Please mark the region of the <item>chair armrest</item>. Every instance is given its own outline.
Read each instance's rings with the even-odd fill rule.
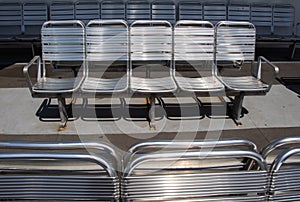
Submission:
[[[299,36],[298,33],[298,28],[300,24],[300,22],[298,22],[295,27],[296,30],[294,32],[296,37]]]
[[[269,65],[267,66],[270,67],[273,69],[273,75],[269,83],[266,83],[269,85],[268,90],[269,91],[273,83],[273,82],[278,74],[279,72],[279,68],[264,57],[263,56],[259,56],[258,58],[258,62],[257,66],[258,64],[257,73],[257,78],[261,80],[261,74],[262,62],[264,62]]]
[[[41,73],[42,74],[40,63],[40,56],[36,56],[23,68],[23,72],[26,78],[29,88],[30,92],[32,93],[33,82],[32,81],[29,75],[29,68],[31,68],[36,61],[37,75],[37,80],[38,80],[42,77]]]

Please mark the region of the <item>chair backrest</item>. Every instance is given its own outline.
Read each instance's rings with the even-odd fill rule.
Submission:
[[[125,20],[125,4],[123,1],[119,1],[103,0],[101,4],[101,19],[118,19]]]
[[[149,21],[136,21],[130,25],[131,55],[130,61],[158,61],[163,60],[172,61],[172,25],[167,21],[158,21],[153,20]]]
[[[128,0],[126,4],[126,19],[128,23],[131,23],[136,20],[150,20],[151,18],[151,4],[146,0]]]
[[[154,20],[165,20],[173,24],[176,22],[176,7],[174,2],[172,1],[161,1],[157,0],[159,1],[153,1],[152,4],[152,15],[151,19]]]
[[[202,3],[197,1],[193,1],[187,2],[183,1],[178,3],[178,12],[179,20],[203,20],[203,7]]]
[[[217,3],[205,3],[203,7],[204,12],[203,10],[204,15],[203,19],[206,21],[210,21],[211,23],[216,24],[217,22],[227,20],[227,7],[225,3],[219,3],[215,2]]]
[[[50,5],[50,20],[55,20],[53,21],[62,20],[74,20],[75,18],[75,11],[74,4],[68,1],[59,1],[55,2],[52,2]]]
[[[241,149],[250,151],[257,152],[257,146],[252,142],[246,139],[223,139],[221,140],[194,140],[193,142],[189,141],[177,141],[163,140],[153,141],[155,140],[141,142],[133,145],[128,149],[127,155],[124,156],[123,162],[127,164],[129,160],[133,159],[135,155],[146,154],[146,152],[155,153],[156,151],[160,152],[165,151],[179,150],[184,151],[182,150],[191,151],[210,151],[214,149],[223,149],[225,148],[230,149],[233,147],[237,149]]]
[[[266,4],[252,4],[251,7],[251,23],[256,27],[258,36],[259,35],[265,35],[263,34],[269,35],[273,32],[272,19],[272,5]]]
[[[1,150],[6,149],[0,156],[1,162],[3,163],[0,167],[1,174],[0,199],[7,200],[101,200],[118,200],[119,196],[119,181],[116,171],[117,169],[115,164],[116,158],[114,151],[110,146],[99,143],[38,143],[16,142],[1,142],[0,147]]]
[[[261,153],[264,158],[266,159],[268,164],[272,164],[277,155],[281,152],[286,151],[291,148],[297,146],[295,147],[299,147],[300,145],[300,137],[298,136],[294,137],[286,137],[272,142],[263,149]]]
[[[228,7],[228,15],[227,20],[232,21],[241,21],[250,22],[250,4],[229,4]]]
[[[159,152],[142,154],[132,159],[124,165],[121,197],[126,200],[145,199],[149,200],[162,199],[170,201],[175,200],[202,201],[241,201],[245,200],[254,201],[265,201],[266,197],[268,178],[267,168],[263,158],[255,152],[245,150],[234,150],[230,149],[224,150],[215,150],[207,152],[202,152],[196,149],[192,151],[174,149],[167,152]],[[232,161],[244,161],[248,159],[252,161],[257,165],[259,169],[240,168],[232,168],[228,163]]]
[[[129,36],[127,23],[123,20],[92,20],[86,27],[86,52],[87,61],[112,61],[112,62],[121,60],[122,61],[128,61],[129,57]]]
[[[12,36],[20,35],[22,31],[21,32],[22,24],[22,5],[18,3],[0,3],[0,35],[6,35],[14,37]]]
[[[283,35],[287,35],[291,36],[294,34],[295,16],[295,10],[294,6],[290,5],[280,4],[275,4],[275,5],[273,8],[273,18],[274,34]]]
[[[300,189],[299,183],[300,179],[300,171],[299,166],[300,160],[299,156],[300,152],[300,147],[294,148],[287,151],[279,155],[272,165],[270,172],[271,173],[270,186],[270,192],[269,201],[290,201],[291,199],[294,201],[299,201],[300,199],[299,193]],[[297,161],[293,160],[292,162],[289,162],[290,158],[296,157],[294,156],[298,156]]]
[[[86,24],[91,20],[100,19],[100,5],[98,1],[78,1],[75,5],[75,16],[76,20],[80,20]]]
[[[49,21],[44,24],[41,31],[42,37],[42,55],[44,61],[85,61],[85,33],[84,24],[80,21],[70,20],[72,21]]]
[[[48,19],[48,9],[47,4],[43,3],[24,3],[23,6],[23,26],[24,26],[23,30],[26,36],[27,35],[35,35],[39,36],[40,34],[41,28],[45,21],[46,22]]]
[[[246,22],[240,22],[222,21],[224,22],[219,22],[216,26],[215,34],[216,42],[215,58],[216,62],[221,61],[235,61],[239,60],[244,61],[254,61],[255,52],[256,34],[254,25],[250,23]]]
[[[178,21],[175,26],[174,31],[174,61],[181,61],[198,60],[202,61],[207,60],[213,61],[214,57],[214,26],[210,22],[206,21],[189,21],[186,20],[182,21]]]

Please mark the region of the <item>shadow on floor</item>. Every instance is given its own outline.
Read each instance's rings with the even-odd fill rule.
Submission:
[[[73,121],[80,118],[84,121],[117,121],[122,118],[128,121],[149,121],[149,104],[134,104],[126,103],[124,99],[120,99],[120,104],[103,104],[99,103],[95,104],[68,104],[67,109],[69,121]],[[202,103],[198,100],[194,98],[195,102],[189,103],[169,103],[160,98],[158,98],[155,107],[155,120],[157,121],[161,120],[165,117],[170,120],[200,120],[206,117],[210,119],[232,119],[231,109],[232,107],[232,102],[214,103]],[[58,105],[51,103],[51,99],[45,99],[36,113],[36,116],[43,122],[59,122],[60,120]],[[247,109],[243,108],[241,118],[248,113]]]
[[[294,92],[299,95],[298,96],[300,99],[300,77],[282,77],[278,79],[280,83],[284,85],[285,87]]]

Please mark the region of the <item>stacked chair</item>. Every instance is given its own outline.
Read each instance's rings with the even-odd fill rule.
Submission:
[[[300,197],[299,192],[299,150],[300,137],[287,137],[273,142],[264,148],[259,155],[256,145],[251,141],[239,138],[215,140],[211,139],[205,140],[180,141],[176,140],[156,140],[140,142],[131,146],[122,156],[115,148],[105,143],[94,143],[90,142],[82,143],[75,142],[57,143],[0,142],[1,158],[0,173],[0,200],[86,200],[109,201],[299,201]]]

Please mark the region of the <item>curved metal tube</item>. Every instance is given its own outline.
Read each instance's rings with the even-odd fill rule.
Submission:
[[[148,148],[161,149],[159,148],[174,149],[198,149],[205,148],[222,147],[243,146],[247,147],[251,150],[257,152],[257,146],[252,142],[248,140],[244,139],[233,139],[231,140],[227,139],[229,140],[224,140],[214,141],[210,140],[206,141],[192,141],[194,142],[188,141],[166,141],[168,140],[162,141],[149,141],[138,143],[134,145],[129,148],[128,152],[133,154],[137,152],[142,149]]]
[[[50,21],[52,20],[45,22],[42,27],[45,27],[52,24],[55,25],[65,25],[72,24],[76,24],[80,25],[84,30],[85,26],[84,23],[79,20],[72,20],[56,21]]]
[[[283,146],[291,144],[300,144],[300,136],[296,137],[289,137],[280,139],[271,143],[264,148],[261,153],[264,158],[266,158],[271,152],[280,147]]]
[[[255,29],[255,27],[252,23],[248,22],[242,22],[238,21],[240,22],[232,21],[221,21],[217,23],[215,27],[216,29],[221,26],[232,26],[230,25],[234,26],[238,25],[239,26],[247,26],[251,27]]]
[[[171,23],[165,20],[137,20],[133,22],[130,26],[131,27],[138,25],[149,24],[153,24],[151,25],[155,24],[160,25],[165,24],[172,28],[172,27]]]
[[[98,19],[96,20],[92,20],[85,26],[87,27],[93,24],[122,24],[126,27],[128,27],[128,25],[126,21],[124,20],[117,19],[107,20],[102,19]]]
[[[300,148],[293,148],[295,149],[291,149],[286,152],[283,153],[276,158],[270,169],[271,173],[272,174],[279,171],[280,168],[285,161],[289,158],[294,155],[300,154]]]
[[[101,143],[35,143],[15,142],[0,142],[0,148],[10,148],[27,149],[36,150],[34,149],[49,150],[55,150],[59,149],[63,150],[64,149],[68,150],[75,149],[86,149],[84,148],[102,150],[108,152],[113,158],[114,163],[117,163],[118,157],[118,156],[114,150],[109,146],[105,144]]]
[[[212,23],[208,21],[194,20],[179,20],[179,22],[178,20],[174,26],[175,28],[182,25],[200,25],[198,26],[203,25],[208,25],[212,28],[214,27]]]
[[[108,162],[101,158],[94,156],[90,155],[76,154],[62,154],[58,153],[54,154],[48,153],[38,153],[40,154],[32,153],[21,153],[17,154],[13,153],[1,153],[0,155],[0,159],[48,159],[60,159],[79,160],[84,160],[96,163],[97,164],[104,168],[107,172],[109,176],[113,177],[117,177],[116,171],[112,168]]]
[[[32,86],[33,88],[33,83],[29,75],[29,69],[32,67],[33,63],[37,62],[36,69],[37,67],[37,81],[38,81],[42,78],[41,63],[40,56],[35,56],[23,69],[23,74],[25,75],[27,83],[28,83],[28,86],[31,93],[33,93]]]
[[[268,65],[268,66],[273,68],[274,72],[274,73],[273,77],[271,81],[268,85],[268,87],[267,91],[269,91],[271,89],[273,82],[274,81],[276,77],[279,72],[279,68],[264,57],[263,56],[259,56],[258,58],[257,69],[257,78],[261,80],[261,67],[262,61],[266,62]]]
[[[200,152],[188,152],[177,154],[179,153],[162,153],[148,154],[140,156],[133,160],[128,163],[124,170],[124,176],[122,177],[127,177],[131,175],[135,168],[144,163],[149,162],[174,160],[175,161],[179,159],[188,159],[186,160],[195,159],[216,159],[237,158],[250,158],[258,163],[258,166],[263,170],[267,171],[267,165],[264,158],[259,154],[255,152],[249,151],[236,150],[234,151],[222,151]]]

